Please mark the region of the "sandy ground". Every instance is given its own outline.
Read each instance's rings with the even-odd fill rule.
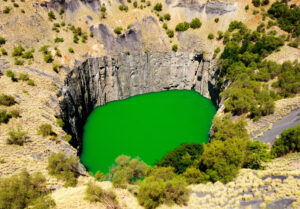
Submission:
[[[293,127],[300,124],[300,109],[295,109],[297,110],[293,110],[289,115],[285,116],[280,120],[273,124],[272,129],[267,131],[263,136],[257,138],[256,140],[259,140],[264,142],[273,144],[275,141],[277,136],[279,136],[282,131],[291,127]]]

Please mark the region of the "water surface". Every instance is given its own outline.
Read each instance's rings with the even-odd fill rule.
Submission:
[[[108,103],[104,106],[98,107],[91,113],[84,127],[83,144],[83,149],[80,158],[83,164],[93,173],[99,170],[104,173],[109,172],[109,168],[114,162],[115,158],[123,154],[133,157],[138,156],[149,165],[153,165],[156,160],[160,160],[165,154],[183,143],[206,143],[208,140],[208,135],[212,120],[216,112],[216,108],[209,99],[205,98],[195,91],[181,90],[172,90],[135,96],[127,99]]]

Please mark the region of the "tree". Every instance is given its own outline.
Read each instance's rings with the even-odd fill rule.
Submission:
[[[193,21],[190,22],[190,26],[192,29],[196,29],[201,27],[202,24],[199,18],[195,18],[191,20]]]
[[[175,28],[176,31],[181,32],[188,30],[190,26],[188,22],[184,22],[177,24]]]
[[[160,12],[161,10],[162,12],[162,4],[160,3],[156,3],[153,9],[156,11]]]

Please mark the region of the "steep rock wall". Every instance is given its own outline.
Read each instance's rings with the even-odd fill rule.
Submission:
[[[142,53],[133,53],[129,54],[123,53],[116,56],[107,56],[96,58],[89,58],[79,66],[72,70],[67,77],[63,86],[59,93],[61,110],[60,115],[65,123],[65,127],[67,132],[72,134],[73,138],[71,144],[81,151],[83,127],[87,118],[94,108],[112,101],[125,99],[132,96],[148,93],[174,89],[193,89],[209,99],[210,97],[217,106],[219,103],[219,90],[216,86],[217,69],[214,61],[205,60],[201,54],[197,55],[185,53],[158,53],[154,54]]]

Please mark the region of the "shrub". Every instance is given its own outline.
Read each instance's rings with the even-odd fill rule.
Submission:
[[[6,43],[6,42],[5,38],[4,38],[0,36],[0,46]]]
[[[3,123],[8,123],[8,122],[11,117],[11,116],[9,113],[8,114],[6,110],[0,109],[0,124]]]
[[[16,3],[13,3],[13,6],[17,8],[18,7],[20,6]]]
[[[262,162],[268,161],[270,158],[269,147],[263,142],[257,141],[253,141],[249,146],[247,151],[247,155],[243,166],[247,168],[254,169],[262,169]]]
[[[119,26],[115,28],[114,31],[115,34],[120,35],[122,32],[123,28],[120,26]]]
[[[60,7],[59,11],[59,15],[65,14],[64,13],[64,8],[62,7]]]
[[[55,15],[53,11],[49,11],[48,14],[49,20],[51,21],[56,19]]]
[[[27,84],[31,86],[35,86],[34,80],[30,79],[27,81]]]
[[[21,172],[10,177],[0,177],[0,202],[1,208],[5,209],[12,208],[19,209],[23,208],[46,209],[50,209],[55,206],[55,202],[50,196],[46,196],[49,192],[46,186],[46,180],[44,176],[40,173],[35,173],[31,176],[24,168]]]
[[[252,4],[256,7],[259,7],[261,3],[260,4],[260,0],[252,0]]]
[[[219,22],[219,18],[215,18],[214,20],[217,24]]]
[[[17,65],[23,65],[24,63],[24,61],[17,58],[14,59],[14,64]]]
[[[61,65],[59,64],[53,64],[53,67],[52,68],[54,72],[58,73],[60,68],[61,68]]]
[[[176,25],[175,30],[177,31],[181,31],[182,32],[188,30],[190,26],[188,22],[182,22],[184,23],[180,23]]]
[[[59,127],[63,127],[64,125],[64,123],[62,119],[61,118],[57,118],[56,121],[56,122]]]
[[[289,43],[288,46],[296,48],[298,48],[299,44],[298,42],[294,41],[293,41]]]
[[[95,179],[98,181],[104,181],[105,179],[105,175],[99,171],[97,171],[95,175]]]
[[[18,125],[16,129],[12,128],[10,130],[8,133],[9,134],[9,138],[6,139],[7,144],[13,144],[21,146],[26,142],[27,134],[26,132],[22,130],[20,126],[19,127]]]
[[[116,198],[116,196],[114,192],[112,191],[106,191],[104,190],[100,187],[96,185],[91,182],[90,181],[87,185],[87,188],[85,194],[85,199],[89,201],[90,202],[101,202],[107,205],[107,208],[116,208],[114,209],[120,208],[120,207]]]
[[[26,72],[25,74],[21,73],[19,75],[19,80],[26,81],[30,80],[29,79],[29,76]]]
[[[162,4],[160,3],[156,3],[153,9],[156,11],[160,12],[161,10],[162,12]]]
[[[11,110],[9,114],[12,116],[10,117],[16,118],[20,117],[19,111],[17,110]]]
[[[52,126],[49,124],[46,123],[41,125],[40,124],[37,134],[42,135],[44,137],[48,136],[53,134]]]
[[[14,82],[17,82],[18,80],[15,76],[14,72],[11,70],[7,70],[6,72],[6,76],[12,78],[10,79]]]
[[[76,186],[77,182],[78,173],[77,168],[78,170],[78,160],[75,156],[71,156],[67,158],[65,154],[61,153],[53,153],[48,159],[48,166],[49,174],[58,178],[65,181],[65,187],[72,186]]]
[[[271,154],[275,157],[279,157],[284,155],[290,152],[299,152],[300,150],[300,125],[297,125],[297,126],[285,130],[281,133],[280,138],[276,139],[276,140],[272,147]]]
[[[64,137],[68,143],[69,142],[70,142],[72,138],[72,136],[67,134],[67,135],[64,136]]]
[[[217,58],[216,57],[220,52],[221,51],[220,48],[221,47],[217,47],[214,51],[214,53],[213,58]]]
[[[177,52],[178,48],[178,46],[179,45],[175,44],[173,45],[172,46],[172,51]]]
[[[74,53],[74,49],[72,48],[68,48],[68,50],[70,53]]]
[[[0,105],[9,106],[11,106],[15,104],[16,102],[13,96],[8,95],[4,94],[1,94],[0,97]]]
[[[164,156],[162,158],[156,165],[160,167],[168,167],[170,166],[174,168],[175,173],[181,174],[182,173],[189,167],[193,164],[194,160],[201,156],[203,152],[203,146],[202,144],[194,143],[185,143],[187,144],[183,144],[179,147],[169,152]]]
[[[117,166],[113,167],[112,168],[109,175],[112,180],[113,186],[118,187],[125,188],[128,183],[132,184],[138,180],[144,178],[147,174],[147,173],[150,168],[150,167],[138,158],[136,158],[130,159],[130,157],[123,155],[122,155],[115,159],[116,164],[117,162]]]
[[[198,169],[194,167],[190,167],[186,169],[186,170],[183,174],[183,175],[185,178],[187,183],[190,184],[195,184],[204,183],[208,181],[209,180],[209,176],[203,172]]]
[[[163,23],[162,28],[163,26],[163,29],[167,30],[168,28],[168,27],[167,23]]]
[[[6,5],[3,11],[4,14],[9,14],[11,10],[11,8],[7,6]]]
[[[174,36],[174,31],[170,29],[166,29],[168,30],[166,32],[169,38],[173,38]]]
[[[193,21],[190,22],[190,26],[192,29],[196,29],[201,27],[202,24],[199,18],[195,18],[191,20]]]
[[[20,45],[16,47],[14,47],[13,53],[12,51],[12,56],[22,56],[24,51],[26,50]]]
[[[3,56],[4,55],[5,56],[9,54],[7,52],[4,48],[0,48],[2,49],[0,50]]]
[[[44,61],[47,63],[52,63],[54,61],[53,56],[49,53],[50,54],[46,54],[44,57]]]
[[[56,37],[54,40],[55,43],[64,42],[64,38],[62,38]]]
[[[214,35],[211,33],[209,33],[208,38],[210,40],[214,39]]]
[[[22,54],[22,58],[29,59],[30,59],[34,58],[33,53],[33,51],[31,50],[29,51],[27,51]]]
[[[261,6],[262,4],[264,6],[269,4],[269,0],[262,0]]]
[[[245,8],[246,11],[250,10],[249,9],[249,5],[246,5]]]
[[[138,4],[136,0],[135,2],[134,0],[133,5],[136,9],[137,8]]]
[[[128,6],[124,5],[119,5],[119,10],[122,11],[126,11],[127,13],[128,9]]]
[[[186,204],[189,198],[189,189],[187,189],[187,184],[184,178],[180,176],[175,175],[172,170],[172,168],[156,168],[153,173],[142,182],[140,183],[137,196],[139,203],[147,209],[155,208],[164,203],[170,205],[175,204],[182,205]]]
[[[220,40],[223,38],[224,34],[223,32],[219,30],[217,33],[218,35],[217,39]]]
[[[163,16],[165,21],[166,19],[167,21],[171,20],[171,15],[168,13]]]

